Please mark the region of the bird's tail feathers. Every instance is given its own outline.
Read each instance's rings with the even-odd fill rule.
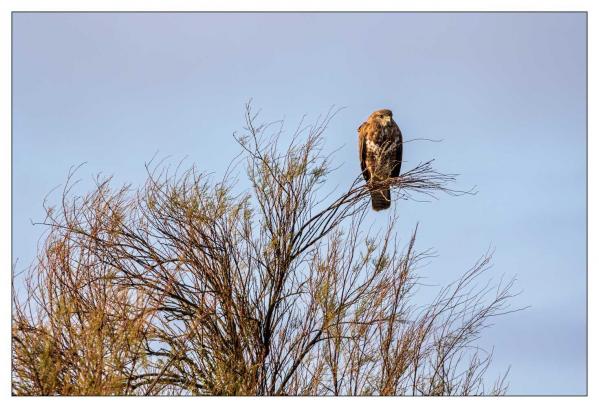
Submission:
[[[378,211],[386,209],[390,207],[391,200],[390,189],[384,189],[386,190],[371,191],[372,208],[376,211]]]

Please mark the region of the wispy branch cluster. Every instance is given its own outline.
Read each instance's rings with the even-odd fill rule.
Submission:
[[[172,175],[160,166],[148,167],[148,181],[140,188],[111,189],[110,179],[98,180],[94,191],[79,197],[71,195],[68,181],[61,205],[47,209],[47,236],[23,283],[24,293],[13,295],[13,393],[27,395],[70,394],[203,395],[447,395],[505,392],[503,380],[488,388],[482,378],[492,356],[474,345],[490,318],[508,311],[512,281],[500,286],[477,288],[476,282],[489,263],[488,255],[427,305],[415,305],[412,296],[418,285],[415,266],[431,254],[415,250],[415,230],[409,242],[401,246],[396,231],[397,216],[391,215],[386,230],[376,233],[363,232],[371,189],[358,177],[347,191],[334,198],[320,191],[330,171],[331,156],[322,155],[322,136],[332,115],[306,127],[299,125],[288,148],[280,148],[281,128],[269,136],[273,126],[257,126],[255,114],[247,107],[245,134],[236,136],[245,156],[251,191],[238,194],[229,173],[219,182],[193,169]],[[454,177],[436,172],[429,161],[387,182],[402,198],[411,199],[417,194],[458,193],[447,187]]]

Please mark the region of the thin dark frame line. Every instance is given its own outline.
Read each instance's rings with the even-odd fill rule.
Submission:
[[[66,11],[40,10],[39,11],[25,10],[15,10],[11,13],[21,13],[26,14],[30,13],[49,14],[109,14],[124,13],[147,14],[229,14],[233,13],[242,14],[413,14],[513,14],[576,14],[583,13],[588,14],[588,10],[565,10],[561,11],[551,10],[503,11],[499,10],[495,11],[473,11],[437,10],[433,11],[417,10],[413,11],[409,10],[374,11],[370,10],[342,10],[338,11],[334,10],[299,10],[295,11],[281,10],[266,10],[262,11],[258,10],[182,10],[122,10],[108,11],[104,10],[98,11],[91,10],[75,11],[76,10]]]

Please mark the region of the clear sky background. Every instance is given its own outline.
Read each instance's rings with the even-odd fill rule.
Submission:
[[[580,394],[586,392],[586,20],[585,14],[442,14],[347,14],[13,14],[13,257],[19,271],[32,261],[42,228],[29,222],[43,220],[42,201],[51,189],[63,183],[71,166],[88,162],[78,173],[84,190],[95,173],[114,174],[116,182],[142,183],[145,174],[144,165],[157,152],[174,165],[186,156],[188,163],[221,176],[229,160],[240,151],[230,135],[243,127],[243,105],[251,97],[265,121],[285,119],[290,132],[304,113],[313,120],[333,105],[345,107],[331,123],[325,137],[328,152],[340,147],[333,160],[341,168],[327,181],[332,186],[346,187],[359,172],[356,128],[375,109],[390,108],[406,139],[422,138],[443,139],[443,143],[413,142],[405,145],[403,170],[434,157],[440,171],[461,174],[455,188],[478,187],[477,196],[445,197],[431,203],[400,202],[400,234],[406,238],[419,220],[418,248],[434,248],[438,255],[423,271],[429,284],[442,285],[454,280],[491,246],[496,251],[489,277],[517,276],[520,295],[513,303],[530,309],[496,319],[480,340],[484,346],[495,345],[491,377],[510,366],[510,394]],[[371,222],[384,223],[385,214],[371,214]],[[49,201],[56,204],[57,193]]]

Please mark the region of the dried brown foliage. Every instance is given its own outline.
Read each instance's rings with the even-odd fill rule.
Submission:
[[[269,126],[257,126],[255,117],[248,107],[246,134],[237,138],[245,154],[251,191],[237,194],[230,174],[217,183],[193,168],[179,175],[154,167],[141,189],[111,189],[110,179],[98,180],[95,190],[81,197],[73,196],[69,180],[59,207],[47,209],[47,234],[38,256],[13,297],[13,393],[20,395],[166,395],[462,395],[505,392],[502,379],[489,388],[482,378],[492,357],[474,344],[491,317],[507,312],[511,284],[478,288],[476,282],[488,265],[490,256],[483,256],[475,266],[426,305],[414,305],[412,296],[419,283],[414,267],[431,254],[415,250],[416,230],[403,249],[396,235],[397,216],[391,215],[387,230],[366,234],[364,226],[370,195],[360,176],[346,192],[333,199],[319,191],[330,172],[329,159],[321,154],[322,135],[330,118],[296,131],[288,149],[280,150],[279,131],[268,137]],[[396,197],[410,198],[415,194],[455,193],[446,186],[454,177],[434,172],[429,161],[390,182]]]

